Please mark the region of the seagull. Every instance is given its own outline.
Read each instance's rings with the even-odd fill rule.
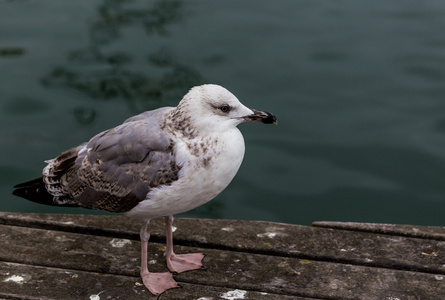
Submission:
[[[100,133],[84,144],[62,153],[58,157],[48,160],[42,177],[16,185],[13,194],[38,203],[58,206],[81,207],[123,214],[144,221],[140,231],[141,249],[141,277],[144,284],[152,294],[159,295],[169,289],[179,287],[171,274],[206,268],[202,264],[204,253],[175,254],[173,250],[172,225],[173,215],[191,210],[211,200],[226,188],[234,177],[242,162],[245,150],[244,139],[237,127],[241,122],[255,121],[267,124],[277,124],[277,118],[271,113],[247,108],[228,90],[214,83],[194,87],[187,93],[176,107],[165,107],[141,113],[126,120],[123,124]],[[166,263],[170,272],[158,273],[149,272],[147,264],[147,247],[150,236],[148,229],[150,219],[165,217],[166,231],[166,248],[165,253]]]

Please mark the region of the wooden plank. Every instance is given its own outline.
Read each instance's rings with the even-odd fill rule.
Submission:
[[[436,299],[437,295],[445,295],[444,275],[388,269],[326,261],[319,261],[287,256],[253,253],[248,252],[245,245],[249,245],[249,231],[265,233],[263,228],[245,228],[244,233],[238,233],[237,238],[245,236],[246,240],[231,241],[243,251],[208,248],[204,249],[187,246],[176,246],[177,253],[185,253],[197,251],[205,251],[207,255],[204,261],[208,269],[204,271],[196,271],[175,275],[175,279],[184,284],[244,290],[263,293],[322,299],[392,299]],[[98,272],[105,274],[138,278],[139,268],[139,245],[138,239],[118,240],[114,237],[94,236],[70,232],[2,225],[0,231],[4,243],[0,250],[1,261],[94,273]],[[154,271],[166,271],[162,256],[163,244],[151,243],[149,251],[150,268]],[[205,244],[211,239],[211,234],[205,233],[206,227],[189,229],[196,230],[207,240],[195,239]],[[294,243],[293,236],[287,236],[287,244]],[[389,254],[385,249],[381,249],[383,257]],[[308,239],[307,244],[322,242]],[[339,252],[353,253],[352,248]],[[262,244],[264,237],[255,237]],[[269,227],[279,225],[269,223],[264,225]],[[268,243],[274,242],[271,236],[267,239]],[[132,289],[133,283],[126,288]],[[176,232],[181,232],[179,225]],[[91,293],[99,291],[90,289]],[[383,248],[388,244],[381,244]],[[371,234],[361,233],[366,236]],[[223,221],[222,225],[227,226]]]
[[[11,226],[1,226],[1,234],[7,246],[0,249],[0,260],[25,264],[59,268],[138,277],[139,271],[139,249],[140,245],[138,241],[126,240],[94,236]],[[254,290],[260,286],[257,280],[264,279],[270,266],[265,264],[261,266],[257,263],[249,267],[255,272],[249,276],[248,266],[254,261],[262,261],[267,262],[268,257],[261,257],[256,259],[252,257],[246,258],[246,253],[224,252],[211,249],[199,249],[187,247],[176,247],[179,252],[191,252],[205,250],[207,255],[205,262],[210,270],[186,273],[175,276],[180,283],[188,283],[203,284],[223,287],[231,284],[234,288]],[[166,271],[163,255],[164,244],[151,243],[149,249],[150,270],[157,272]],[[284,283],[274,289],[267,289],[264,291],[285,294],[289,288]],[[26,243],[16,243],[22,240]],[[50,243],[52,248],[47,248]],[[223,272],[218,275],[218,270]]]
[[[318,227],[313,227],[276,223],[226,220],[190,219],[178,219],[174,222],[177,229],[174,234],[175,244],[179,245],[237,251],[313,260],[317,260],[416,271],[438,274],[445,274],[445,256],[440,249],[445,249],[445,242],[441,241],[387,235],[362,232],[357,232]],[[120,216],[47,215],[31,214],[26,215],[2,213],[0,217],[0,223],[25,226],[33,226],[37,228],[52,228],[67,231],[118,237],[137,240],[141,222]],[[154,219],[150,228],[153,242],[165,242],[163,219]]]
[[[392,224],[361,223],[349,222],[330,222],[325,221],[321,222],[316,222],[312,223],[312,226],[345,230],[368,232],[383,234],[395,235],[402,236],[436,240],[445,241],[445,227],[427,226],[406,225]]]
[[[60,300],[94,299],[94,294],[100,297],[97,299],[127,299],[138,300],[155,299],[140,282],[139,277],[124,276],[72,270],[25,265],[21,264],[0,262],[0,296],[7,299]],[[159,299],[200,299],[204,300],[228,298],[232,295],[244,296],[245,299],[276,300],[282,299],[287,300],[293,299],[298,300],[304,300],[309,298],[292,297],[283,295],[278,295],[209,286],[184,283],[183,288],[170,290],[163,294]]]

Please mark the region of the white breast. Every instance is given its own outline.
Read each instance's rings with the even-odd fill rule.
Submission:
[[[217,136],[210,136],[205,139],[197,138],[186,142],[176,141],[175,150],[176,161],[182,166],[178,180],[170,185],[157,188],[150,191],[146,199],[125,214],[129,216],[144,219],[148,219],[181,213],[195,208],[211,200],[226,188],[236,174],[240,166],[243,159],[245,147],[242,135],[237,128],[233,129]]]

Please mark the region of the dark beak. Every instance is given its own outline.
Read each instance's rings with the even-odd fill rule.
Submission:
[[[276,117],[271,113],[265,111],[261,111],[253,109],[251,109],[254,113],[254,114],[246,116],[244,118],[245,121],[254,121],[261,122],[265,124],[278,124]]]

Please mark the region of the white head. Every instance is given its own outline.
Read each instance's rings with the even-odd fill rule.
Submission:
[[[242,122],[249,121],[259,121],[265,123],[272,123],[276,124],[276,120],[275,116],[269,113],[250,109],[245,106],[230,92],[226,89],[218,85],[212,84],[207,84],[194,87],[186,94],[173,113],[174,122],[184,122],[188,123],[201,132],[206,131],[219,132],[232,129]]]

